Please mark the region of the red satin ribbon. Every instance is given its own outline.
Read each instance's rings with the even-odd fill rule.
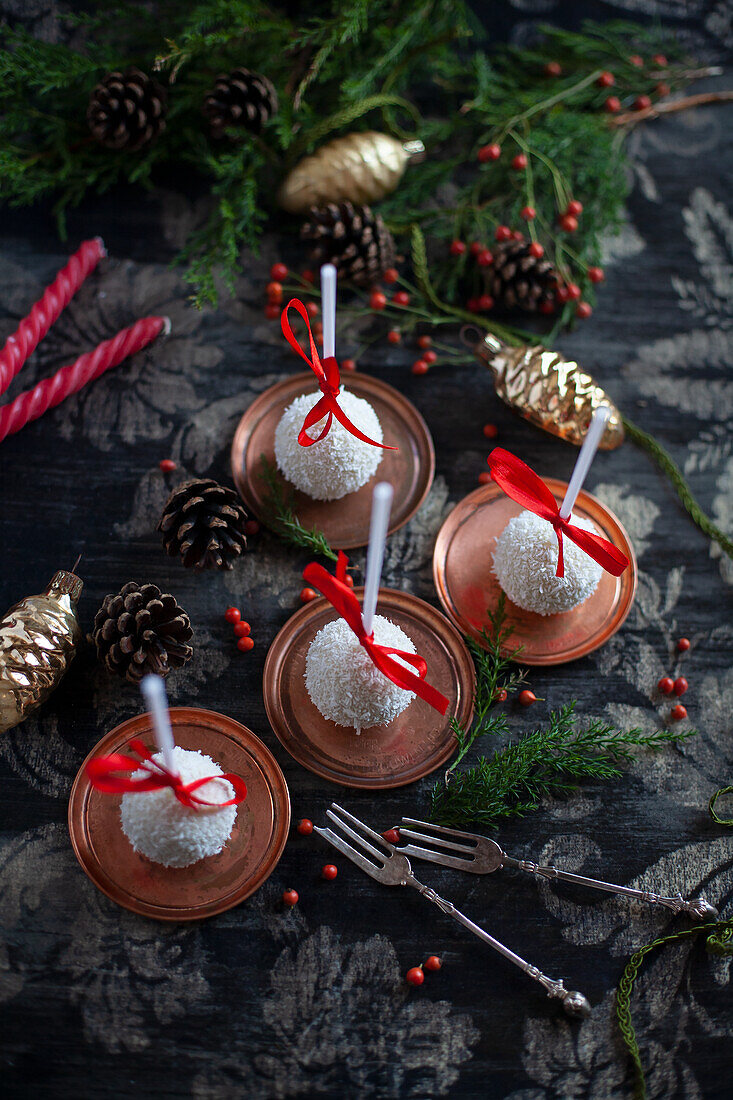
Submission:
[[[128,748],[138,754],[142,761],[123,753],[115,753],[94,758],[86,765],[86,772],[93,786],[104,793],[142,793],[170,787],[178,801],[187,807],[195,809],[199,806],[220,808],[241,803],[246,798],[247,790],[245,783],[241,778],[230,773],[201,778],[186,784],[161,764],[153,759],[153,755],[139,739],[132,739]],[[234,787],[235,797],[223,802],[212,802],[196,796],[193,792],[203,785],[217,779],[227,780]],[[146,777],[134,778],[114,774],[141,769],[148,773]]]
[[[619,576],[629,565],[627,557],[610,542],[599,535],[576,526],[560,516],[560,508],[550,490],[541,478],[524,462],[503,448],[495,448],[487,458],[491,473],[491,477],[510,498],[552,524],[558,538],[558,560],[556,576],[564,577],[563,534],[569,538],[608,572],[614,576]]]
[[[294,351],[304,359],[315,373],[322,396],[306,417],[298,437],[298,443],[302,446],[306,447],[318,442],[328,434],[334,417],[355,437],[368,444],[385,449],[399,449],[371,439],[349,420],[338,403],[340,380],[340,373],[335,357],[320,359],[311,330],[309,315],[303,303],[298,299],[292,299],[283,310],[281,317],[281,326],[283,334]],[[305,322],[307,328],[310,348],[310,357],[302,348],[293,332],[287,317],[288,309],[295,308]],[[308,429],[320,421],[326,416],[326,425],[315,439],[308,434]]]
[[[424,679],[427,673],[427,662],[418,655],[375,643],[373,633],[367,634],[364,627],[360,605],[352,590],[345,582],[347,558],[343,552],[339,552],[335,578],[319,563],[310,563],[303,572],[305,580],[320,591],[352,629],[377,669],[399,687],[417,694],[443,715],[446,711],[450,701]],[[416,669],[415,674],[394,658],[398,657]]]

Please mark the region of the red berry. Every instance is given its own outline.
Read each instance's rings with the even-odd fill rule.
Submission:
[[[495,696],[495,700],[498,702],[505,702],[508,697],[508,693],[506,689],[501,689]]]
[[[605,281],[605,274],[602,268],[596,266],[588,267],[588,272],[587,272],[589,280],[593,283],[599,283]]]
[[[688,681],[683,677],[678,677],[674,682],[673,689],[675,695],[680,696],[688,690]]]
[[[402,338],[401,333],[397,330],[390,330],[387,334],[387,339],[390,343],[395,345],[400,343]]]
[[[266,318],[271,320],[279,317],[281,312],[280,305],[275,302],[268,302],[264,309],[264,314]]]
[[[234,624],[233,631],[235,637],[239,638],[248,636],[251,632],[251,628],[250,624],[244,621],[241,621]]]
[[[313,301],[306,302],[306,310],[310,317],[314,318],[318,315],[319,311],[319,307],[317,303]]]
[[[312,283],[314,282],[314,273],[311,269],[307,269],[302,272],[302,278],[305,282]]]
[[[544,72],[547,77],[559,77],[562,73],[562,66],[556,61],[550,61],[544,67]]]
[[[564,214],[559,219],[559,225],[564,231],[570,233],[575,232],[578,228],[578,223],[577,218],[569,214]]]
[[[617,113],[621,107],[620,99],[616,96],[608,96],[604,103],[605,110],[609,113]]]
[[[245,534],[250,537],[255,536],[260,532],[260,525],[258,521],[252,519],[245,522]]]
[[[523,219],[527,221],[532,220],[536,217],[536,211],[534,207],[527,205],[520,210],[520,215]]]
[[[677,645],[677,649],[680,653],[689,650],[691,644],[689,638],[683,637],[678,640]]]
[[[433,350],[428,350],[424,352],[422,357],[423,361],[430,365],[436,362],[437,358],[438,358],[437,353]]]
[[[511,167],[516,170],[522,170],[526,169],[528,162],[527,156],[523,153],[519,153],[512,158]]]
[[[454,239],[450,245],[450,254],[456,256],[464,254],[466,250],[466,245],[462,240]]]
[[[346,358],[341,363],[341,368],[343,371],[352,372],[356,370],[356,365],[355,360],[351,358]]]
[[[472,256],[477,257],[481,252],[485,250],[485,246],[482,242],[475,241],[471,243],[469,248],[469,252]]]
[[[390,267],[384,271],[382,277],[383,281],[389,285],[395,284],[399,277],[399,273],[396,268]]]
[[[635,98],[633,105],[635,110],[641,111],[651,107],[651,98],[647,95],[640,95]]]
[[[387,301],[386,297],[381,291],[374,291],[370,296],[369,304],[372,310],[380,311],[385,308]]]
[[[496,424],[492,423],[488,423],[483,426],[482,432],[484,436],[489,439],[493,439],[497,438],[498,434],[498,428]]]
[[[177,465],[175,461],[171,459],[164,459],[159,462],[159,468],[163,473],[167,473],[171,472],[177,468]]]
[[[671,710],[671,716],[674,721],[684,720],[687,716],[687,712],[686,707],[681,704],[676,704]]]
[[[569,292],[567,287],[563,285],[559,285],[556,291],[556,297],[557,301],[561,304],[565,304],[570,298]]]
[[[529,247],[529,254],[535,258],[541,258],[544,254],[545,251],[543,246],[538,242],[532,242]]]
[[[301,602],[305,603],[310,602],[318,597],[318,593],[314,589],[306,587],[301,590],[300,597]]]
[[[433,971],[441,970],[442,962],[439,956],[431,955],[425,961],[423,965],[424,970]]]
[[[478,305],[480,311],[488,311],[492,309],[494,305],[494,301],[493,297],[487,294],[479,296]]]
[[[494,257],[490,250],[485,249],[478,254],[476,262],[479,266],[484,267],[490,266],[493,263]]]
[[[481,147],[478,151],[478,160],[482,163],[499,159],[501,155],[501,147],[496,143],[492,143]]]
[[[423,334],[418,337],[416,341],[417,346],[422,349],[429,349],[432,343],[432,339],[428,334]]]
[[[672,693],[674,687],[674,683],[671,677],[665,676],[659,680],[657,687],[659,692],[663,694],[668,695]]]
[[[479,308],[478,303],[479,300],[476,296],[467,300],[466,307],[470,312],[477,312]]]
[[[487,484],[491,483],[492,479],[491,474],[487,471],[483,471],[478,476],[478,482],[481,484]]]
[[[514,230],[511,235],[513,240],[518,241],[524,241],[524,236],[522,232],[518,230]]]
[[[354,579],[352,575],[347,573],[344,578],[344,582],[348,587],[353,588],[354,586]]]
[[[232,606],[227,608],[224,614],[224,617],[226,621],[232,624],[238,623],[241,619],[241,611],[237,608]]]
[[[508,226],[502,225],[498,225],[495,234],[495,238],[497,242],[503,242],[511,239],[512,233]]]
[[[580,319],[588,319],[592,314],[592,308],[590,304],[584,301],[580,301],[577,306],[575,312],[576,317]]]
[[[299,821],[296,829],[299,835],[304,836],[311,835],[314,828],[313,822],[309,819],[305,818]]]
[[[283,288],[281,283],[276,281],[272,281],[267,284],[266,293],[269,299],[280,301],[282,298]]]
[[[668,61],[665,55],[660,53],[653,55],[652,60],[653,63],[660,68],[666,68],[668,64]]]
[[[407,971],[405,978],[408,984],[415,986],[419,986],[423,984],[424,980],[424,973],[422,967],[413,967]]]
[[[391,828],[381,834],[384,840],[391,844],[395,845],[399,843],[400,835],[397,828]]]
[[[242,652],[246,652],[250,650],[254,647],[254,641],[251,637],[247,636],[238,639],[237,644],[237,648]]]
[[[633,55],[629,57],[629,63],[636,67],[643,67],[644,63],[643,58],[639,55]]]
[[[599,76],[596,82],[599,87],[606,88],[613,86],[615,83],[615,79],[614,74],[608,71],[603,71]]]
[[[408,293],[404,291],[398,291],[393,295],[392,302],[398,306],[407,306],[410,301],[410,297]]]
[[[663,82],[659,82],[655,87],[655,94],[661,98],[663,98],[669,95],[671,91],[669,84]]]
[[[545,315],[552,315],[555,311],[555,303],[553,298],[546,298],[539,303],[539,312]]]
[[[577,300],[580,298],[581,292],[580,288],[577,284],[569,283],[566,288],[568,297],[571,300]]]
[[[282,282],[287,276],[289,272],[287,266],[279,261],[271,267],[270,274],[271,280]]]
[[[520,704],[524,706],[529,706],[534,704],[537,700],[536,695],[530,689],[525,689],[519,693],[518,697]]]
[[[423,359],[418,359],[412,364],[411,371],[413,375],[423,375],[427,373],[429,369],[429,364]]]
[[[338,874],[338,870],[336,866],[332,864],[327,864],[322,869],[321,874],[324,879],[328,881],[334,880]]]
[[[578,200],[573,199],[568,202],[565,213],[578,217],[583,213],[583,204]]]
[[[293,889],[286,889],[282,895],[282,902],[287,907],[293,907],[298,903],[299,897],[298,893]]]

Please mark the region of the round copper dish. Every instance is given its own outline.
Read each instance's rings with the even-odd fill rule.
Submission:
[[[384,442],[399,447],[396,451],[385,450],[374,478],[359,490],[335,501],[317,501],[292,489],[294,509],[304,527],[318,527],[333,546],[345,550],[367,545],[373,485],[378,480],[387,480],[395,487],[389,531],[393,532],[405,524],[415,513],[425,498],[432,484],[435,467],[434,446],[427,426],[416,408],[395,389],[374,377],[356,372],[343,379],[350,393],[370,401],[383,427]],[[261,394],[247,409],[235,432],[231,454],[233,478],[241,496],[252,512],[265,520],[267,490],[260,477],[260,459],[263,454],[275,468],[274,449],[275,429],[286,406],[303,393],[318,393],[313,372],[304,372],[284,379]]]
[[[231,908],[252,894],[272,873],[282,853],[289,832],[290,800],[284,777],[269,749],[248,728],[221,714],[183,706],[170,711],[175,742],[185,749],[199,749],[220,764],[224,772],[238,773],[247,783],[247,799],[239,805],[233,832],[223,852],[185,868],[168,868],[138,855],[122,832],[120,821],[120,795],[101,794],[90,785],[83,764],[72,786],[68,817],[72,846],[82,867],[94,884],[114,901],[136,913],[161,920],[182,921],[201,919]],[[97,744],[87,758],[123,750],[134,736],[141,739],[149,748],[156,748],[149,714],[142,714],[117,726]]]
[[[413,700],[403,713],[387,726],[366,729],[359,733],[324,719],[308,696],[304,680],[306,653],[315,633],[338,614],[323,597],[300,608],[279,632],[268,651],[263,678],[263,692],[268,718],[280,742],[298,763],[328,780],[352,788],[390,788],[405,785],[428,775],[446,761],[456,746],[450,723],[451,716],[467,726],[472,718],[475,675],[473,661],[460,635],[439,611],[408,593],[385,588],[380,589],[378,611],[402,628],[414,642],[417,651],[428,662],[427,680],[451,700],[444,717],[418,697]],[[355,589],[361,599],[364,589]]]
[[[581,491],[572,513],[591,521],[598,532],[627,555],[630,565],[618,579],[604,571],[595,593],[577,608],[561,614],[545,616],[523,610],[507,600],[507,623],[513,627],[511,646],[524,646],[518,661],[528,665],[555,665],[580,658],[604,644],[621,626],[631,607],[637,587],[637,563],[628,535],[613,513],[589,493]],[[522,511],[521,506],[506,496],[496,484],[490,483],[475,490],[457,505],[444,522],[436,541],[433,562],[434,581],[443,607],[462,632],[480,641],[480,630],[488,625],[486,610],[495,608],[501,591],[492,570],[494,541],[510,519]],[[547,477],[545,481],[559,504],[564,496],[567,483]]]

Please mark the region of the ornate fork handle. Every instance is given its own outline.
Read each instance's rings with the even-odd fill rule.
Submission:
[[[641,890],[617,885],[600,880],[560,870],[551,865],[544,866],[528,860],[518,860],[507,856],[504,861],[504,865],[513,867],[547,879],[558,879],[617,894],[635,898],[649,903],[661,905],[671,910],[676,914],[684,912],[696,920],[717,919],[718,911],[702,897],[690,900],[685,900],[679,892],[676,896],[666,897],[649,890]]]
[[[590,1005],[586,997],[580,992],[565,989],[563,980],[551,978],[504,945],[469,919],[450,902],[440,896],[435,890],[422,884],[412,876],[405,883],[414,887],[421,895],[434,904],[444,913],[451,917],[492,947],[504,957],[522,970],[531,978],[537,981],[545,990],[549,998],[556,998],[561,1000],[563,1008],[567,1015],[574,1017],[587,1017],[590,1013]]]

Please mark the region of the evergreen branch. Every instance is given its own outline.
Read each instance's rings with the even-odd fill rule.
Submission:
[[[419,113],[411,103],[403,97],[392,94],[376,94],[343,108],[309,129],[295,146],[296,150],[301,151],[320,142],[324,137],[336,130],[342,129],[366,114],[373,110],[389,106],[398,106],[405,110],[412,117],[416,124],[420,124],[421,118]]]
[[[334,561],[338,561],[338,554],[329,544],[324,534],[315,527],[308,529],[302,525],[293,509],[291,495],[287,490],[272,464],[263,453],[260,457],[260,475],[268,490],[268,495],[265,501],[266,512],[264,518],[267,525],[282,541]]]

